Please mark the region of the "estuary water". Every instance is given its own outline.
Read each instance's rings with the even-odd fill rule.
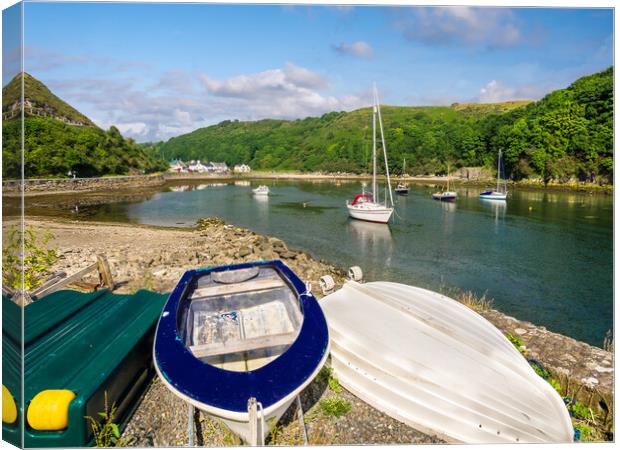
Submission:
[[[412,184],[410,194],[404,197],[394,195],[396,210],[394,221],[387,226],[348,219],[345,202],[361,191],[361,182],[255,181],[180,184],[169,186],[134,197],[116,194],[99,197],[91,195],[34,197],[27,199],[27,215],[63,215],[86,220],[109,220],[176,227],[193,226],[200,217],[217,216],[231,223],[283,239],[291,246],[344,267],[360,265],[368,280],[396,281],[435,290],[457,288],[492,298],[494,307],[505,313],[598,346],[602,345],[605,334],[613,325],[613,196],[538,190],[512,191],[506,203],[478,199],[481,187],[456,188],[459,198],[455,203],[436,202],[430,198],[435,186]],[[271,196],[262,198],[252,196],[251,189],[262,183],[270,185]],[[380,186],[381,197],[385,196],[385,186]]]

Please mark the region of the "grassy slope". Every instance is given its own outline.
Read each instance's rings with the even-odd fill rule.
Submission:
[[[32,103],[34,108],[40,108],[45,110],[50,114],[68,119],[74,122],[79,122],[91,126],[96,126],[90,119],[52,93],[45,85],[27,73],[23,73],[24,77],[24,98]],[[21,91],[21,77],[19,75],[14,78],[3,88],[2,93],[3,97],[2,102],[3,113],[12,105],[20,101]]]
[[[613,178],[613,66],[603,71],[580,79],[567,88],[555,91],[536,102],[516,101],[493,104],[455,104],[450,107],[402,107],[384,106],[382,110],[391,171],[398,173],[405,157],[410,174],[444,173],[448,163],[453,167],[483,165],[491,168],[495,166],[498,150],[504,150],[507,174],[515,179],[530,178],[565,182],[571,180],[610,182]],[[293,121],[267,120],[252,122],[227,121],[177,137],[156,146],[158,154],[167,159],[175,158],[225,161],[229,164],[248,163],[255,169],[315,171],[319,170],[360,172],[367,170],[370,152],[371,109],[366,108],[350,112],[332,112],[322,116]]]

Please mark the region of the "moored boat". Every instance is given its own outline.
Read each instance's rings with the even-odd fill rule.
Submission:
[[[371,222],[386,223],[388,222],[393,212],[393,208],[387,207],[386,206],[372,201],[372,194],[366,193],[362,193],[355,196],[351,204],[347,204],[349,214],[352,218]]]
[[[475,443],[562,443],[573,441],[573,429],[570,417],[562,399],[549,383],[535,373],[526,360],[496,327],[463,304],[435,292],[392,282],[374,282],[363,284],[348,281],[343,288],[320,300],[330,329],[332,366],[340,383],[359,398],[394,418],[428,434],[436,435],[450,442]]]
[[[153,351],[156,370],[164,385],[180,398],[203,411],[220,419],[246,442],[255,445],[262,444],[269,431],[298,395],[317,375],[328,355],[329,338],[326,321],[318,303],[305,284],[281,261],[268,261],[187,271],[183,276],[168,299],[158,323]]]
[[[435,200],[444,201],[455,201],[457,197],[457,193],[450,190],[450,171],[448,165],[447,182],[447,186],[445,191],[441,191],[433,193],[431,197]]]
[[[445,201],[452,201],[456,200],[457,196],[456,192],[452,191],[445,191],[443,192],[437,192],[432,194],[432,198],[436,200]]]
[[[256,195],[260,195],[264,196],[269,195],[270,191],[267,185],[261,185],[256,188],[252,190],[255,196]]]
[[[346,205],[351,218],[373,222],[384,223],[388,222],[394,210],[389,169],[387,159],[387,153],[384,135],[379,102],[376,86],[373,86],[373,112],[372,121],[373,125],[372,129],[373,135],[373,163],[372,194],[363,192],[356,195],[351,204],[347,201]],[[382,146],[383,150],[390,203],[389,207],[387,203],[387,197],[382,204],[378,201],[377,192],[377,160],[376,125],[377,117],[379,120]]]
[[[403,183],[399,183],[396,188],[395,191],[398,195],[408,195],[409,191],[409,186]]]
[[[507,188],[505,178],[503,189],[500,188],[501,169],[503,165],[502,162],[502,152],[503,151],[499,150],[498,155],[497,180],[497,185],[495,191],[486,191],[479,194],[479,199],[496,200],[506,200],[507,196]]]
[[[409,191],[409,187],[406,183],[402,182],[399,182],[395,190],[395,192],[399,195],[408,195]],[[406,165],[406,161],[407,160],[403,159],[403,167],[401,177],[405,177],[406,172],[405,169]]]

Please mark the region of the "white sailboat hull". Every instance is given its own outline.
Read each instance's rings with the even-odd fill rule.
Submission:
[[[457,193],[452,191],[445,191],[447,192],[436,193],[432,194],[432,198],[436,200],[444,201],[451,200],[455,200],[457,197]]]
[[[352,205],[348,204],[347,207],[350,217],[360,220],[382,223],[388,223],[389,220],[393,212],[393,208],[388,207],[375,203],[367,202],[362,204]]]
[[[570,418],[562,400],[550,385],[533,371],[525,359],[497,329],[482,317],[456,301],[431,291],[395,283],[377,282],[362,285],[349,281],[342,289],[324,298],[321,302],[330,329],[332,364],[341,384],[363,400],[389,415],[421,431],[441,437],[450,442],[478,443],[543,442],[572,442],[573,430]]]
[[[480,199],[497,200],[506,200],[507,196],[507,194],[506,193],[498,192],[484,192],[486,193],[482,193],[479,195]]]

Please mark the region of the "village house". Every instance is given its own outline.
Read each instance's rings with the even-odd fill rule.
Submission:
[[[207,165],[203,165],[199,160],[195,162],[194,162],[188,167],[188,171],[191,172],[203,173],[209,171]]]
[[[245,164],[238,164],[234,166],[233,171],[236,173],[247,173],[251,171],[251,167]]]
[[[229,169],[226,163],[224,162],[210,162],[206,165],[208,173],[209,172],[218,173],[228,173]]]
[[[178,160],[174,160],[170,161],[169,166],[169,172],[173,172],[178,173],[187,172],[187,168],[186,164],[181,161],[177,159]]]

